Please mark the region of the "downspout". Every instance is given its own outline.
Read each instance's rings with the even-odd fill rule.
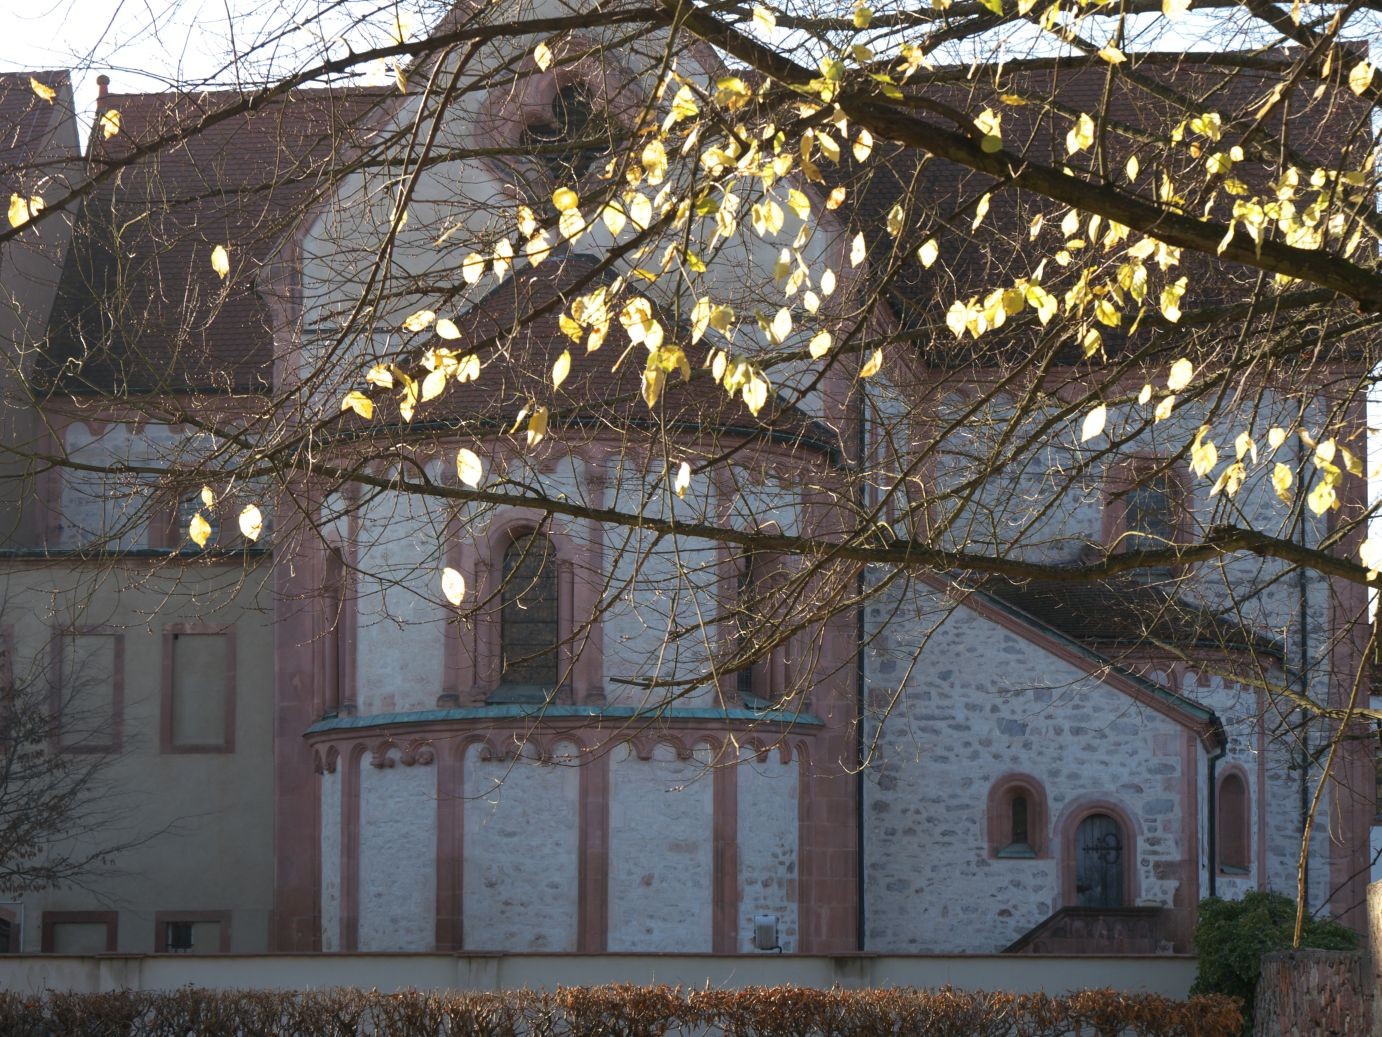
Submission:
[[[1220,742],[1220,748],[1208,758],[1207,819],[1206,844],[1208,860],[1208,897],[1217,897],[1217,794],[1216,783],[1217,763],[1227,755],[1227,740],[1221,723],[1216,721],[1216,727]]]
[[[866,678],[865,648],[867,639],[866,618],[866,571],[862,564],[857,575],[856,646],[856,725],[855,738],[856,760],[856,950],[862,953],[866,948],[865,803],[865,779],[863,761],[866,744],[865,734]],[[855,491],[861,516],[868,506],[866,484],[862,477],[868,444],[866,421],[867,399],[861,395],[856,436],[857,459],[855,475],[860,477]]]

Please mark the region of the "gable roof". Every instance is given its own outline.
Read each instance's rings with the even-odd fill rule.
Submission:
[[[124,167],[101,183],[83,204],[53,312],[45,375],[62,392],[172,392],[188,389],[258,391],[270,386],[274,338],[267,308],[255,290],[253,273],[274,256],[306,207],[317,199],[342,159],[364,142],[369,119],[392,93],[378,88],[331,88],[296,91],[254,110],[218,120],[149,156],[136,150],[192,127],[241,98],[234,92],[187,94],[112,94],[101,99],[100,112],[118,112],[119,132],[106,139],[95,122],[88,161],[93,172],[114,165]],[[211,269],[210,256],[216,244],[227,245],[236,275],[223,283]]]
[[[57,125],[71,113],[64,113],[62,101],[71,95],[69,75],[66,70],[0,73],[0,191],[4,192],[6,200],[11,192],[29,195],[41,193],[44,179],[56,171],[45,168],[41,160],[43,151],[52,145]],[[32,89],[31,78],[59,94],[54,102],[45,101]]]

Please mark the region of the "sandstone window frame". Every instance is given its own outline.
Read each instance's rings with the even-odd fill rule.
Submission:
[[[1215,800],[1215,847],[1217,859],[1214,863],[1218,875],[1224,877],[1243,877],[1252,873],[1252,850],[1251,841],[1252,795],[1246,772],[1240,765],[1231,764],[1216,775]]]
[[[55,954],[56,927],[66,924],[100,924],[105,926],[105,953],[115,953],[118,948],[118,912],[111,910],[87,911],[65,910],[44,910],[40,917],[40,953]]]
[[[775,552],[749,549],[735,555],[726,550],[722,583],[721,638],[733,657],[742,654],[747,639],[771,625],[770,608],[758,608],[758,602],[770,601],[773,594],[780,591],[787,574],[784,557]],[[723,700],[739,707],[760,710],[771,709],[784,700],[788,690],[787,645],[779,642],[748,665],[720,674],[720,689]]]
[[[219,925],[217,949],[209,951],[192,948],[191,954],[220,954],[229,953],[231,949],[231,910],[161,910],[155,912],[153,952],[159,954],[184,953],[179,950],[170,949],[168,945],[169,926],[176,924],[215,924]]]
[[[1193,533],[1193,490],[1186,475],[1172,459],[1152,454],[1139,454],[1114,463],[1107,472],[1103,489],[1102,537],[1106,550],[1112,553],[1162,549],[1186,541]],[[1168,528],[1164,536],[1132,528],[1138,495],[1151,490],[1165,496]],[[1148,570],[1152,575],[1162,577],[1183,575],[1183,569]],[[1160,490],[1153,490],[1153,483],[1162,483]]]
[[[179,622],[165,625],[162,632],[162,655],[159,724],[159,753],[168,755],[189,754],[231,754],[235,753],[236,699],[237,686],[236,634],[234,624],[222,626],[197,622]],[[176,640],[183,636],[219,636],[225,638],[224,646],[226,663],[223,675],[223,738],[218,741],[180,743],[175,740],[175,719],[176,675],[175,656]]]
[[[557,537],[541,523],[521,520],[505,525],[490,541],[489,570],[494,579],[493,591],[496,605],[484,624],[484,632],[491,649],[493,671],[485,689],[485,705],[536,704],[570,701],[572,690],[571,656],[572,582],[571,560],[563,551]],[[526,588],[510,577],[509,564],[525,565],[532,560],[531,545],[539,539],[545,544],[539,572],[553,611],[550,647],[541,654],[551,653],[551,683],[507,680],[513,672],[505,666],[512,640],[523,629],[515,624],[524,590],[534,587],[530,581]],[[531,666],[532,651],[523,654]],[[522,626],[538,626],[540,621],[535,620]],[[526,542],[528,547],[513,555]]]
[[[125,632],[119,628],[107,625],[78,625],[55,626],[50,633],[50,674],[48,696],[50,715],[56,719],[50,741],[51,747],[57,752],[94,754],[119,752],[123,749],[125,681]],[[102,740],[85,739],[76,743],[65,743],[63,716],[71,699],[67,692],[69,678],[77,675],[67,673],[68,665],[65,644],[68,638],[107,637],[112,638],[111,715],[109,724],[104,726],[109,738]]]
[[[1008,860],[1036,860],[1049,858],[1049,809],[1044,784],[1036,777],[1027,773],[1011,772],[998,778],[990,787],[986,811],[988,855],[991,859]],[[1025,803],[1026,843],[1018,842],[1016,809],[1019,799]]]

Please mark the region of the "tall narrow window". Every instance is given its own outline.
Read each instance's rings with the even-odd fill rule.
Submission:
[[[500,697],[515,700],[530,698],[543,701],[555,690],[558,679],[558,644],[559,638],[557,572],[555,553],[548,538],[536,532],[516,537],[504,552],[501,618],[501,654]]]
[[[1030,841],[1028,833],[1028,803],[1025,795],[1014,795],[1011,806],[1011,843],[1015,845],[1022,845],[1030,847]]]
[[[327,553],[323,587],[323,621],[325,625],[321,645],[323,714],[332,717],[350,711],[347,693],[348,658],[346,653],[350,650],[350,639],[346,630],[348,573],[343,554],[339,548],[333,548]]]
[[[1129,550],[1154,549],[1175,542],[1178,525],[1176,489],[1173,477],[1166,472],[1149,477],[1129,490],[1124,498],[1126,531]]]
[[[1250,866],[1250,827],[1247,786],[1240,773],[1228,772],[1219,781],[1216,817],[1218,860],[1220,872],[1224,874],[1247,874]]]

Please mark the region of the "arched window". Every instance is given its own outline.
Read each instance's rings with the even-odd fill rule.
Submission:
[[[1249,796],[1247,786],[1241,774],[1230,770],[1222,776],[1218,785],[1218,801],[1216,805],[1216,839],[1219,870],[1221,874],[1247,874],[1250,867],[1250,827]]]
[[[326,556],[322,595],[324,627],[320,645],[322,684],[322,711],[325,717],[355,713],[350,689],[352,639],[349,627],[354,618],[349,603],[349,573],[342,550],[337,547],[329,548]]]
[[[1013,774],[997,781],[989,792],[987,825],[990,856],[1000,859],[1033,859],[1044,856],[1046,847],[1047,810],[1044,789],[1040,782],[1028,775]]]
[[[786,672],[785,649],[782,645],[768,647],[776,628],[771,613],[774,607],[773,588],[780,585],[783,573],[774,555],[750,551],[736,561],[731,605],[732,623],[733,655],[740,658],[751,657],[753,661],[733,673],[731,687],[723,690],[734,695],[740,705],[753,709],[767,709],[780,702],[786,691]]]
[[[556,556],[549,539],[535,531],[514,537],[503,552],[500,633],[500,686],[494,698],[509,701],[545,701],[557,687],[559,628]]]
[[[523,129],[520,142],[523,147],[533,149],[535,158],[542,164],[553,184],[569,183],[581,179],[590,169],[605,149],[592,142],[604,134],[596,114],[595,102],[589,89],[582,84],[568,84],[558,88],[553,97],[548,114],[528,123]]]
[[[1124,497],[1124,550],[1145,550],[1161,548],[1175,542],[1179,526],[1179,488],[1170,472],[1160,472],[1147,477],[1129,489]]]

